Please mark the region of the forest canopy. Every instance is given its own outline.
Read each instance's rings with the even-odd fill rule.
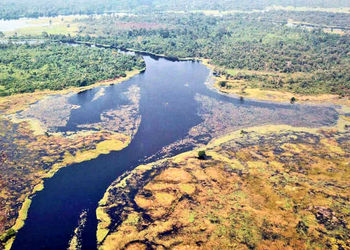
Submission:
[[[155,0],[103,0],[99,1],[91,0],[38,0],[34,1],[24,0],[2,0],[0,7],[0,19],[16,19],[22,17],[28,17],[51,16],[77,14],[99,14],[107,12],[121,12],[125,11],[140,12],[146,13],[151,11],[188,10],[244,10],[263,9],[269,6],[275,5],[280,6],[308,7],[335,8],[350,7],[350,2],[347,0],[312,0],[308,1],[302,0],[247,0],[243,1],[239,0]]]
[[[266,16],[262,14],[258,15],[254,13],[229,15],[218,17],[199,14],[168,14],[163,13],[148,15],[116,17],[112,16],[106,16],[102,18],[87,18],[81,26],[81,34],[73,39],[81,41],[112,45],[120,48],[144,51],[172,58],[206,58],[219,68],[219,74],[224,75],[231,80],[248,82],[252,85],[270,89],[281,89],[296,93],[307,94],[317,94],[330,93],[345,96],[350,96],[350,40],[348,35],[341,36],[325,33],[320,27],[310,30],[300,27],[289,27],[286,20],[281,16],[291,17],[283,12],[269,12]],[[337,15],[326,13],[317,15],[312,12],[305,14],[304,20],[311,22],[320,20],[319,15],[323,16],[323,25],[328,24],[328,15]],[[350,15],[338,14],[345,20],[350,20]],[[126,26],[130,23],[130,29],[117,29]],[[337,23],[339,25],[346,25],[346,21]],[[64,40],[68,38],[58,38]]]
[[[136,68],[141,69],[145,67],[144,60],[140,57],[118,53],[114,50],[110,49],[93,48],[86,46],[75,46],[52,43],[46,43],[37,45],[0,44],[0,96],[10,95],[16,93],[32,92],[37,89],[41,90],[45,89],[58,90],[71,86],[79,87],[90,85],[98,81],[117,78],[125,75],[127,71],[130,71]]]

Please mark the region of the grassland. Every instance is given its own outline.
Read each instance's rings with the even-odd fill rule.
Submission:
[[[197,151],[188,152],[169,159],[136,168],[132,173],[115,181],[106,192],[98,210],[97,215],[100,220],[98,234],[101,249],[145,249],[149,248],[196,249],[319,249],[340,248],[345,249],[350,246],[349,207],[349,186],[347,182],[349,175],[350,153],[349,148],[350,130],[344,128],[344,122],[349,125],[349,121],[343,120],[340,128],[310,129],[296,128],[285,126],[267,126],[248,129],[243,134],[239,131],[215,140],[203,148],[208,156],[206,160],[198,160]]]
[[[42,35],[43,32],[45,32],[49,35],[54,34],[58,35],[59,34],[70,35],[75,36],[79,30],[79,19],[86,18],[88,17],[86,16],[75,15],[73,16],[45,17],[37,19],[22,19],[19,21],[5,21],[9,23],[14,22],[20,23],[19,28],[15,28],[11,30],[3,32],[7,36],[15,36],[13,35],[19,36],[28,35],[35,36]]]
[[[339,13],[345,13],[349,14],[350,12],[350,8],[345,7],[343,8],[331,8],[313,7],[302,7],[284,6],[269,6],[271,7],[267,7],[266,10],[279,10],[288,11],[307,12],[320,12]]]

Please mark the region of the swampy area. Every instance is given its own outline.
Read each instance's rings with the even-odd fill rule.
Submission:
[[[132,171],[135,167],[176,155],[207,144],[213,139],[239,130],[241,136],[251,138],[245,128],[272,125],[290,128],[307,128],[315,131],[322,128],[336,126],[341,118],[340,110],[335,106],[263,102],[224,95],[212,88],[213,82],[210,70],[200,62],[192,61],[173,61],[145,55],[146,71],[120,84],[96,87],[82,92],[52,95],[39,100],[21,111],[5,116],[2,121],[6,126],[2,126],[9,147],[16,147],[17,156],[11,156],[16,162],[17,171],[9,171],[12,182],[9,190],[14,198],[20,198],[19,194],[41,180],[36,177],[42,173],[55,168],[59,169],[52,177],[44,180],[44,190],[36,192],[32,199],[24,226],[18,231],[12,249],[37,248],[65,248],[74,243],[86,248],[96,248],[97,237],[101,243],[110,230],[102,232],[103,236],[96,234],[98,223],[96,212],[99,202],[112,182]],[[161,188],[159,199],[170,207],[179,193],[169,187]],[[186,179],[183,189],[191,195],[198,187]],[[291,144],[302,143],[310,136],[304,138],[290,132],[289,138],[294,138]],[[21,171],[32,171],[30,180],[21,181]],[[140,197],[139,208],[146,213],[152,211],[144,202]],[[134,195],[143,192],[144,187],[140,181],[133,191]],[[162,172],[161,166],[153,174],[146,177],[155,180],[162,177],[155,177]],[[31,161],[35,162],[40,171],[27,167]],[[28,128],[29,124],[46,132],[38,131],[31,132]],[[119,224],[109,223],[112,232],[118,228]],[[164,216],[162,210],[157,209],[158,217]],[[276,167],[282,168],[281,163],[276,160]],[[118,202],[111,206],[121,209]],[[202,164],[197,158],[192,158],[198,164]],[[18,203],[13,201],[14,212]],[[124,216],[118,216],[117,221],[123,220]],[[274,136],[285,138],[282,133]],[[230,173],[237,176],[233,168]],[[127,199],[122,201],[124,208]],[[175,177],[171,184],[177,183]],[[108,197],[109,201],[118,201]],[[268,160],[263,160],[264,167]],[[242,173],[247,172],[242,166]],[[312,140],[318,139],[310,135]],[[252,164],[257,167],[259,162]],[[113,211],[113,216],[119,215]],[[14,125],[11,121],[19,122]]]
[[[208,12],[178,13],[171,12],[139,15],[120,14],[60,17],[18,20],[19,27],[0,33],[0,96],[0,249],[288,249],[346,249],[350,247],[350,185],[350,120],[348,72],[349,63],[347,31],[340,35],[322,30],[307,30],[277,22],[281,16],[292,17],[295,12],[273,11],[212,14]],[[321,17],[313,12],[305,14],[308,22],[331,27],[329,21],[336,17],[342,26],[349,14],[321,12]]]

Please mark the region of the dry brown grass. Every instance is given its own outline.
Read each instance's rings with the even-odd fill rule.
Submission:
[[[250,132],[246,135],[236,135],[210,143],[206,150],[211,159],[203,161],[197,159],[196,152],[189,152],[164,162],[156,163],[142,170],[135,169],[135,175],[131,176],[126,187],[138,188],[137,195],[131,199],[136,201],[136,207],[125,206],[120,216],[126,219],[108,234],[100,249],[128,249],[152,247],[158,249],[246,249],[250,248],[263,249],[319,249],[343,247],[345,249],[350,247],[350,222],[348,201],[350,197],[350,187],[347,182],[350,177],[350,162],[349,131],[341,133],[333,129],[312,132],[285,130],[280,131]],[[113,205],[118,194],[110,192],[106,199],[106,206],[102,208],[110,217],[108,206]],[[147,176],[151,173],[144,185],[134,180],[135,176]],[[109,190],[114,190],[112,185]]]

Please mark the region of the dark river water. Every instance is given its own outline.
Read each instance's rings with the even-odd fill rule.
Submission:
[[[232,105],[238,110],[243,109],[251,116],[256,118],[253,124],[259,124],[259,117],[264,117],[259,111],[268,112],[269,116],[264,118],[261,123],[275,123],[275,117],[286,116],[280,123],[288,124],[295,121],[298,125],[313,126],[332,125],[337,119],[337,112],[332,108],[300,105],[278,104],[248,100],[242,102],[237,98],[222,95],[211,90],[204,84],[207,80],[210,73],[208,68],[197,62],[174,62],[163,59],[158,59],[145,56],[147,71],[121,84],[105,87],[105,95],[100,97],[97,102],[92,102],[93,97],[101,87],[73,95],[70,99],[70,103],[80,105],[79,109],[73,110],[66,127],[59,128],[60,131],[75,131],[80,124],[99,122],[100,114],[125,102],[120,94],[132,85],[137,85],[141,90],[140,111],[142,118],[140,126],[130,145],[122,151],[114,152],[83,163],[74,164],[60,170],[51,178],[45,180],[45,188],[34,196],[25,225],[19,232],[13,245],[13,249],[66,249],[79,220],[79,216],[83,210],[87,210],[87,220],[82,235],[82,249],[96,249],[96,235],[97,221],[95,212],[99,201],[108,187],[117,177],[140,164],[144,163],[144,159],[157,153],[165,146],[186,137],[191,128],[203,122],[203,118],[199,115],[200,103],[195,100],[195,96],[199,94]],[[310,114],[316,115],[322,111],[328,115],[324,118],[320,118],[316,122],[303,115]],[[291,120],[287,119],[291,110],[298,115]],[[175,153],[187,150],[193,146],[177,149]]]

